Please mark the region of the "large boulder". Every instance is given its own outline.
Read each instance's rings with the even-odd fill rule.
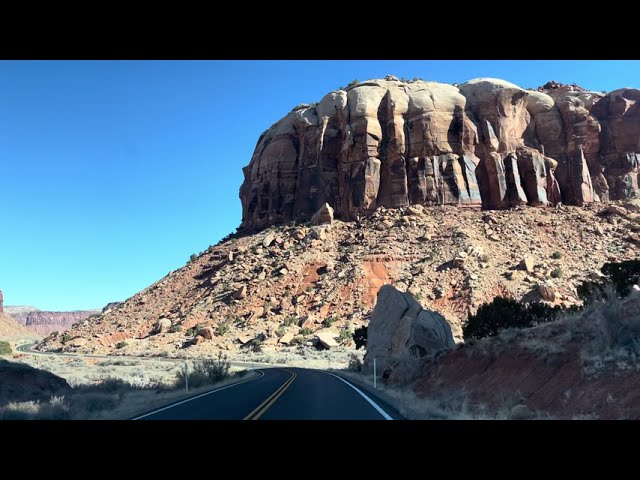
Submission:
[[[417,359],[432,357],[439,353],[453,348],[455,344],[451,329],[444,317],[436,312],[424,310],[411,294],[401,292],[390,285],[385,285],[379,290],[376,304],[368,327],[367,340],[367,352],[364,359],[363,371],[370,374],[373,370],[373,360],[376,359],[377,374],[385,378],[393,374],[393,370]]]
[[[311,224],[314,225],[332,224],[334,217],[334,210],[329,204],[325,203],[313,216],[311,219]]]
[[[160,318],[157,322],[154,329],[154,333],[158,334],[163,333],[167,333],[170,329],[172,325],[172,323],[170,319],[164,318]]]

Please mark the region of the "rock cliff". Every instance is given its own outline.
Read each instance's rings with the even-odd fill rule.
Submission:
[[[605,94],[587,91],[577,86],[550,82],[536,90],[526,90],[503,80],[485,78],[472,80],[459,86],[421,81],[404,82],[389,75],[383,79],[368,80],[327,94],[318,104],[298,106],[261,135],[248,167],[244,167],[244,181],[239,192],[243,208],[242,229],[250,231],[293,220],[307,220],[325,203],[330,204],[339,220],[354,220],[373,211],[380,206],[398,208],[413,204],[438,205],[481,206],[486,209],[503,209],[524,204],[543,205],[561,203],[575,205],[640,196],[637,177],[640,166],[640,106],[636,105],[640,90],[622,89]]]

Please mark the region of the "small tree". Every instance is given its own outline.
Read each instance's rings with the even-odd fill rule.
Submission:
[[[362,327],[355,329],[353,335],[353,339],[357,349],[366,348],[367,342],[367,333],[368,331],[367,326],[362,326]]]
[[[5,341],[0,341],[0,355],[11,355],[12,351],[11,347],[9,343]]]

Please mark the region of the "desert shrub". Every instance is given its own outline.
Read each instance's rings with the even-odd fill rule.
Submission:
[[[288,343],[292,346],[295,345],[299,345],[304,343],[305,341],[304,337],[301,335],[297,335],[299,336],[294,336],[290,342]]]
[[[352,339],[352,334],[348,329],[344,329],[340,331],[339,338],[339,343],[344,344],[345,344],[349,343]]]
[[[229,326],[226,324],[221,324],[216,327],[215,332],[217,335],[221,336],[225,335],[228,331],[229,330]]]
[[[198,361],[186,372],[182,369],[178,371],[176,387],[183,388],[185,385],[186,378],[188,378],[189,386],[193,388],[197,388],[204,385],[216,383],[228,377],[229,375],[230,363],[227,356],[219,353],[217,359],[202,359]]]
[[[475,315],[469,314],[467,323],[463,328],[463,336],[465,340],[495,336],[501,331],[508,328],[528,328],[541,323],[555,320],[562,310],[560,307],[551,307],[541,303],[524,304],[513,299],[502,297],[497,297],[490,303],[486,303],[480,306]]]
[[[195,253],[190,255],[189,262],[187,263],[191,263],[193,262],[197,259],[197,255]]]
[[[562,277],[562,271],[559,267],[554,269],[553,269],[550,274],[552,278],[558,278]]]
[[[334,316],[330,316],[330,317],[325,318],[322,323],[324,327],[330,327],[337,319],[338,318]]]
[[[305,336],[309,335],[313,333],[313,331],[312,329],[308,327],[303,327],[305,328],[301,328],[299,332],[301,335]]]
[[[117,343],[116,346],[117,349],[121,349],[127,347],[128,344],[124,341],[121,341]]]
[[[117,407],[120,402],[120,399],[118,395],[114,393],[100,392],[88,392],[84,393],[74,394],[72,398],[72,406],[75,411],[85,411],[91,413],[107,410],[111,410]]]
[[[286,327],[282,325],[281,326],[280,325],[276,331],[277,335],[281,337],[286,334]]]
[[[285,318],[283,322],[284,326],[290,326],[296,324],[297,324],[298,320],[296,317],[292,316],[289,316]]]
[[[67,334],[64,334],[61,339],[61,341],[64,345],[66,343],[72,339],[71,335]]]
[[[0,355],[11,355],[12,351],[11,347],[9,343],[5,341],[0,341]]]
[[[618,295],[623,297],[629,294],[632,287],[640,282],[640,260],[630,260],[626,261],[613,263],[607,263],[600,269],[603,276],[602,280],[594,281],[585,281],[577,287],[578,296],[587,304],[605,297],[606,284],[611,284],[615,289]]]
[[[186,335],[189,336],[196,336],[198,331],[201,329],[202,329],[202,325],[200,323],[190,328],[186,331]]]
[[[355,372],[359,372],[363,369],[362,368],[363,365],[361,360],[356,354],[352,353],[349,356],[347,370]]]
[[[181,331],[182,330],[182,326],[179,324],[175,324],[171,326],[169,330],[169,333],[177,333]]]
[[[557,252],[553,252],[551,256],[552,259],[558,259],[562,258],[562,254],[561,253],[556,251]]]
[[[363,326],[354,330],[353,339],[355,343],[356,349],[365,348],[366,350],[367,340],[367,326]]]
[[[69,409],[69,405],[66,403],[64,395],[59,397],[53,396],[48,402],[44,403],[32,401],[24,402],[12,402],[0,408],[0,420],[65,420],[70,418]]]

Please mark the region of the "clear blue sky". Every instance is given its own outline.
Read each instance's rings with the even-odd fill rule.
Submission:
[[[640,61],[34,61],[0,61],[0,289],[4,290],[6,304],[27,304],[54,310],[100,308],[110,301],[124,300],[185,263],[191,253],[202,251],[236,229],[242,217],[238,191],[242,178],[241,168],[248,163],[259,134],[299,103],[318,101],[327,92],[356,79],[363,80],[388,74],[451,83],[487,76],[503,78],[526,88],[536,87],[551,79],[600,91],[627,86],[640,87]]]

